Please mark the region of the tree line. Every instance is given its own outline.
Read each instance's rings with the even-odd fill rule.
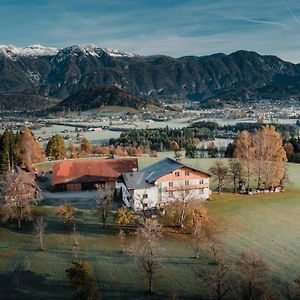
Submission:
[[[257,122],[253,123],[245,122],[239,122],[235,124],[231,125],[221,125],[216,122],[210,121],[198,121],[200,122],[195,122],[189,127],[194,128],[206,128],[210,129],[214,134],[216,130],[222,130],[226,132],[232,132],[239,133],[245,130],[250,131],[248,132],[253,132],[256,130],[262,129],[262,128],[267,125],[262,123]],[[274,123],[272,124],[268,124],[269,126],[273,126],[277,131],[281,133],[283,137],[288,136],[294,137],[298,136],[299,129],[296,127],[300,125],[299,124],[298,122],[296,125],[284,124],[278,124]]]
[[[127,132],[123,132],[118,139],[110,139],[109,144],[116,146],[121,145],[125,146],[142,147],[146,147],[151,149],[149,150],[160,151],[159,152],[172,150],[172,142],[174,141],[178,144],[180,148],[185,148],[189,143],[193,142],[193,145],[195,139],[202,141],[213,140],[214,138],[213,132],[207,128],[190,128],[186,127],[181,129],[177,129],[166,127],[167,128],[147,129],[134,129]]]
[[[286,179],[286,171],[287,157],[282,138],[279,132],[272,126],[266,126],[253,132],[249,132],[245,130],[240,133],[234,142],[232,150],[232,155],[233,159],[230,161],[229,166],[225,163],[221,161],[217,161],[210,169],[211,173],[214,175],[217,182],[219,192],[221,192],[222,188],[226,183],[233,182],[234,186],[234,191],[240,190],[249,191],[251,187],[255,187],[259,190],[264,189],[273,190],[278,187],[282,187],[285,179]]]
[[[23,131],[14,133],[12,130],[6,129],[0,137],[0,174],[4,174],[8,171],[12,170],[15,166],[19,166],[27,170],[31,170],[32,164],[39,162],[44,158],[43,151],[39,143],[35,138],[30,129],[24,127]]]

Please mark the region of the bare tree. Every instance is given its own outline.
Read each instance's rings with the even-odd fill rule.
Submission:
[[[96,185],[99,197],[97,204],[94,210],[93,209],[93,214],[101,218],[103,227],[107,226],[106,225],[106,221],[109,214],[111,212],[113,199],[113,192],[109,187],[107,184],[105,185]]]
[[[217,181],[217,190],[220,194],[225,183],[228,179],[228,167],[222,161],[218,160],[213,165],[209,170],[215,177],[215,181]]]
[[[286,288],[285,293],[286,299],[291,300],[300,300],[300,276],[299,276],[293,280],[291,284],[286,285]]]
[[[199,209],[194,209],[193,214],[193,225],[192,229],[193,243],[195,250],[195,258],[198,259],[199,257],[200,252],[201,248],[201,244],[210,237],[212,233],[211,226],[210,222],[209,221],[208,212],[206,208],[197,208]]]
[[[40,249],[43,250],[44,250],[44,244],[43,242],[45,233],[45,229],[47,225],[48,224],[44,221],[43,217],[41,217],[37,219],[34,224],[34,231],[35,233],[40,246]]]
[[[238,271],[242,278],[244,283],[244,288],[242,292],[245,299],[249,300],[251,299],[255,299],[259,296],[264,295],[267,285],[268,278],[267,274],[268,268],[264,261],[262,259],[260,255],[256,251],[252,251],[248,253],[242,253],[236,262],[237,271]]]
[[[122,253],[126,252],[125,251],[124,243],[125,241],[125,233],[121,228],[118,234],[118,237],[120,242]]]
[[[238,189],[241,189],[241,183],[244,182],[244,175],[243,168],[241,162],[237,159],[231,159],[229,162],[229,166],[228,173],[230,178],[233,183],[234,189],[234,193],[236,193]]]
[[[189,209],[189,205],[194,199],[192,192],[189,187],[189,185],[185,185],[181,184],[179,185],[174,187],[173,195],[170,199],[169,204],[169,209],[174,209],[176,210],[177,224],[182,228],[183,228],[186,221],[187,215]]]
[[[300,276],[298,276],[295,280],[294,278],[295,292],[294,290],[295,298],[293,299],[297,299],[299,300],[300,298]]]
[[[7,174],[5,183],[3,186],[3,201],[1,207],[1,217],[2,221],[6,222],[8,220],[16,220],[18,224],[18,228],[21,229],[21,220],[30,220],[32,217],[31,205],[35,203],[40,199],[40,192],[39,188],[35,185],[33,175],[29,173],[22,171],[20,168],[17,173],[11,173]]]
[[[135,209],[139,214],[141,217],[142,224],[144,224],[149,216],[150,216],[149,209],[154,208],[155,206],[153,202],[148,196],[146,191],[145,190],[143,194],[139,194],[135,196],[134,197],[133,202],[134,200],[134,205]]]
[[[135,256],[138,263],[147,276],[148,282],[148,290],[151,295],[153,292],[153,281],[157,274],[161,264],[163,252],[158,240],[162,237],[162,230],[160,225],[156,222],[152,220],[146,220],[145,225],[137,229],[137,238],[135,242],[130,249],[131,253]]]
[[[212,256],[214,260],[214,266],[215,264],[214,270],[211,275],[208,276],[204,275],[202,271],[196,271],[196,273],[202,281],[203,280],[207,285],[210,293],[211,298],[221,300],[225,298],[232,290],[231,285],[229,280],[230,270],[228,264],[224,263],[223,256],[222,252],[219,247],[212,243],[211,250]]]

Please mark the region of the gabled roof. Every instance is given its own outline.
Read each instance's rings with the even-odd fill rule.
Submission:
[[[183,168],[188,168],[193,170],[197,172],[201,172],[208,175],[209,176],[211,176],[210,173],[185,165],[170,158],[166,158],[148,167],[141,172],[136,172],[128,178],[127,174],[123,174],[123,178],[126,177],[130,186],[136,186],[133,188],[137,188],[137,186],[143,186],[141,185],[147,186],[147,184],[150,184],[155,182],[156,180],[165,175],[171,173],[176,170]],[[125,182],[127,187],[128,187],[126,181]],[[134,174],[137,173],[139,174]]]
[[[113,181],[120,177],[121,174],[125,172],[131,172],[135,169],[138,170],[138,162],[136,158],[129,159],[106,159],[84,160],[67,160],[56,163],[53,165],[52,178],[52,185],[68,183],[72,183],[93,182]]]
[[[144,172],[148,174],[148,176],[146,176],[145,180],[150,183],[155,181],[159,178],[180,168],[184,167],[185,166],[176,161],[169,158],[166,158],[150,166],[143,170]]]
[[[127,173],[123,173],[122,176],[126,186],[128,190],[135,189],[139,189],[148,188],[152,186],[153,186],[146,181],[146,177],[150,174],[143,172],[131,172]]]

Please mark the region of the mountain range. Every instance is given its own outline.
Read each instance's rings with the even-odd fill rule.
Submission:
[[[98,47],[93,45],[77,45],[59,49],[34,45],[22,48],[2,45],[0,49],[0,107],[6,108],[12,98],[19,99],[24,95],[23,108],[37,107],[37,103],[41,103],[41,108],[48,105],[49,98],[54,98],[62,100],[74,95],[81,95],[82,101],[90,101],[79,93],[94,86],[106,84],[115,86],[140,99],[189,99],[203,101],[213,98],[224,99],[235,101],[246,101],[254,99],[283,99],[300,96],[300,64],[295,64],[282,60],[276,56],[260,55],[254,52],[241,50],[228,55],[221,53],[205,56],[186,56],[177,58],[161,55],[142,56],[117,50]]]

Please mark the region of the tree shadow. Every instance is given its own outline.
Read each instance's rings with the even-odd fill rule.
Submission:
[[[70,299],[71,290],[67,284],[63,282],[56,281],[50,278],[48,274],[39,274],[28,271],[22,268],[18,268],[12,272],[0,273],[0,298],[7,300],[21,300],[56,299]]]

